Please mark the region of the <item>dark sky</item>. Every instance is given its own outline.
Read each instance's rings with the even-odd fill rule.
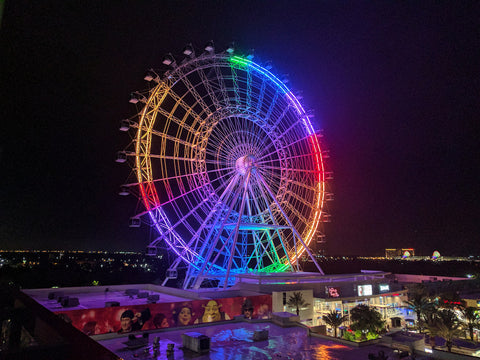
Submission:
[[[275,74],[288,74],[290,89],[302,91],[304,107],[315,110],[315,127],[323,129],[331,155],[327,165],[336,175],[331,185],[336,200],[329,205],[333,220],[326,228],[329,254],[382,254],[385,247],[416,247],[417,253],[430,254],[437,249],[443,254],[480,255],[479,136],[480,3],[476,1],[145,1],[38,1],[6,0],[0,32],[0,109],[1,125],[0,249],[54,249],[143,250],[149,242],[149,229],[129,229],[128,218],[135,214],[137,201],[116,195],[118,188],[128,176],[128,168],[114,162],[116,152],[127,145],[129,138],[117,130],[120,119],[134,115],[136,110],[128,101],[130,92],[147,88],[142,78],[146,69],[159,66],[165,52],[179,53],[187,42],[201,48],[211,38],[222,51],[231,40],[243,51],[255,50],[255,61],[261,64],[271,60]]]

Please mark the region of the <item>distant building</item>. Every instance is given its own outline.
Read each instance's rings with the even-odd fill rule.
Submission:
[[[409,255],[410,256],[415,256],[415,249],[413,248],[397,248],[399,249],[393,248],[388,248],[390,249],[385,249],[385,258],[390,259],[396,258],[400,258],[404,256],[407,251]]]

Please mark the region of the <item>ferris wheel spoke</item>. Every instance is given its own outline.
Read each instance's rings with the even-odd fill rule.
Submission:
[[[235,67],[231,67],[232,80],[233,84],[233,88],[235,96],[235,101],[237,106],[241,106],[240,93],[239,89],[238,80],[236,69]]]
[[[219,66],[215,66],[214,69],[215,69],[216,77],[220,91],[222,95],[222,99],[225,106],[229,105],[229,99],[228,92],[225,86],[225,79],[223,75]]]
[[[143,155],[139,155],[139,157],[143,157],[148,158],[148,157],[152,158],[168,160],[180,161],[189,162],[197,162],[198,160],[193,158],[189,158],[174,156],[165,155],[161,154],[145,154]]]
[[[212,261],[210,266],[206,269],[205,273],[209,273],[214,264],[218,261],[219,256],[223,254],[229,261],[230,265],[236,253],[235,251],[236,247],[236,236],[238,236],[238,227],[241,221],[243,209],[239,211],[238,224],[234,232],[231,232],[224,242],[220,235],[223,228],[219,230],[219,238],[222,242],[221,248],[217,251],[217,255],[215,257]],[[237,190],[236,195],[232,199],[231,208],[230,206],[229,213],[226,215],[225,220],[227,219],[230,213],[232,208],[236,203],[241,191],[241,186]],[[234,235],[234,239],[232,243],[231,251],[228,250],[227,245],[232,235]],[[225,249],[226,253],[223,253]],[[242,198],[243,200],[243,195]]]
[[[318,187],[313,186],[309,186],[307,183],[299,181],[296,181],[292,179],[292,180],[289,181],[289,185],[292,185],[300,187],[312,192],[315,193],[318,191]]]
[[[193,108],[192,104],[187,104],[183,98],[184,95],[180,96],[176,92],[172,90],[169,94],[178,106],[180,106],[185,112],[183,119],[185,120],[191,117],[193,120],[193,125],[197,124],[197,121],[201,126],[205,122],[205,118],[203,117],[201,113],[197,113]],[[165,110],[160,108],[158,111],[168,115],[167,118],[171,117],[172,119],[176,119],[170,112],[166,112]],[[198,132],[194,127],[190,127],[196,135]],[[182,121],[182,123],[184,122],[186,121]]]
[[[169,229],[166,231],[164,235],[167,235],[175,231],[176,228],[180,225],[184,224],[186,220],[187,219],[193,214],[197,212],[198,209],[202,206],[210,199],[206,198],[205,198],[201,201],[188,212],[180,218],[179,219],[175,224],[171,225]]]
[[[267,80],[264,78],[262,78],[262,79],[258,95],[257,100],[256,109],[256,113],[260,115],[261,111],[265,95],[267,86]]]
[[[232,167],[224,167],[226,168],[212,170],[208,172],[225,172],[225,174],[218,176],[214,179],[210,180],[212,184],[217,182],[221,180],[226,177],[230,176],[234,173],[236,172],[236,168]],[[221,190],[221,189],[222,188],[218,189]],[[228,170],[230,171],[227,171]]]
[[[197,91],[196,89],[185,74],[182,75],[185,75],[180,77],[182,78],[180,78],[182,82],[193,96],[198,104],[202,107],[203,111],[208,115],[206,116],[211,116],[212,112],[202,97]]]
[[[207,185],[203,185],[196,188],[194,188],[188,191],[184,192],[177,196],[172,198],[168,198],[170,199],[156,206],[159,208],[160,208],[166,205],[174,202],[202,188],[206,186]]]
[[[185,119],[191,114],[194,119],[201,119],[200,115],[195,113],[192,108],[185,108],[186,106],[182,100],[172,92],[170,95],[175,100],[181,105],[183,104],[185,106],[180,106],[187,112],[183,120],[176,117],[173,113],[169,112],[164,109],[159,105],[154,108],[149,112],[145,114],[145,117],[152,119],[155,117],[155,112],[161,115],[166,119],[165,124],[167,124],[167,121],[171,121],[182,128],[195,135],[199,132],[192,126],[188,125]]]
[[[318,152],[315,152],[311,153],[306,153],[298,155],[294,155],[283,158],[285,160],[289,160],[305,158],[311,158],[316,156],[320,153]],[[262,160],[264,161],[259,161],[256,163],[261,164],[267,163],[272,161],[266,160]]]
[[[217,161],[221,161],[226,162],[228,159],[226,155],[227,154],[221,154],[217,152],[217,153],[209,149],[206,149],[205,152],[206,154],[211,156],[217,159]]]
[[[267,229],[266,234],[268,243],[267,247],[263,246],[263,242],[260,242],[264,251],[267,255],[272,264],[276,262],[280,263],[281,261],[273,242],[273,240],[269,231]],[[264,223],[266,223],[265,218],[261,215],[263,211],[261,210],[257,200],[257,197],[249,183],[249,191],[254,202],[254,204]],[[266,205],[271,217],[273,224],[273,225],[277,225],[274,220],[274,219],[273,215],[268,207],[268,202],[266,198],[264,196],[265,205]],[[267,249],[268,246],[270,246],[272,252],[276,260],[273,259]]]
[[[221,207],[222,202],[225,196],[229,195],[230,192],[237,182],[238,180],[238,175],[235,175],[230,181],[228,185],[220,196],[203,222],[200,226],[197,231],[192,237],[187,245],[188,248],[197,248],[196,244],[198,241],[202,232],[208,224],[214,215],[215,217],[215,223],[218,222],[222,212]],[[200,256],[204,249],[208,242],[205,241],[201,250],[198,252]],[[212,226],[211,233],[213,230]],[[207,261],[207,259],[204,260]]]
[[[282,237],[278,229],[276,230],[279,241],[284,252],[291,269],[294,270],[294,266],[292,261],[290,257],[290,254]],[[265,203],[271,218],[274,225],[278,225],[278,221],[276,221],[276,216],[275,218],[274,213],[269,203],[268,198],[265,193],[261,186],[259,186],[259,189],[262,194],[263,198],[265,199]],[[272,241],[271,243],[271,247],[275,254],[276,254],[278,261],[278,263],[282,263],[278,255],[277,250]],[[266,185],[263,181],[263,180],[260,175],[259,178],[263,183],[265,187]],[[273,197],[274,202],[276,199],[272,196],[274,195],[270,192],[269,196]],[[265,188],[269,191],[268,187]]]
[[[275,182],[281,186],[285,183],[283,180],[282,174],[278,172],[274,172],[266,171],[262,168],[260,172],[267,182],[268,184],[275,183]],[[285,186],[297,185],[298,186],[306,189],[310,189],[311,188],[315,192],[315,188],[311,187],[308,185],[302,182],[302,180],[305,180],[305,176],[301,177],[300,181],[296,181],[297,177],[295,176],[290,176],[290,179],[286,182]],[[299,172],[295,172],[294,174],[298,174],[303,175],[305,175]]]
[[[289,103],[283,110],[281,114],[276,118],[275,117],[275,122],[269,126],[273,129],[277,129],[279,125],[284,119],[287,114],[291,109],[291,107]],[[267,122],[271,119],[267,118],[266,119]]]
[[[208,185],[206,184],[202,184],[202,185],[185,192],[184,192],[177,196],[173,198],[171,198],[167,201],[164,202],[159,205],[159,207],[162,207],[166,205],[176,201],[194,192],[206,187]],[[225,177],[234,172],[232,170],[231,172],[224,175]]]
[[[304,249],[308,254],[314,263],[321,274],[324,275],[324,274],[322,270],[311,253],[304,241],[291,222],[289,218],[286,214],[281,205],[280,205],[272,192],[261,176],[259,176],[260,181],[264,186],[269,193],[275,203],[282,214],[287,223],[290,225],[295,235],[302,244]],[[297,262],[298,262],[300,254],[295,254]]]
[[[257,170],[264,176],[264,177],[270,181],[272,179],[276,179],[280,182],[281,182],[283,178],[282,176],[282,172],[286,169],[278,168],[278,171],[267,171],[267,168],[263,167]],[[268,170],[272,170],[271,166]]]
[[[277,105],[277,101],[279,97],[279,91],[277,88],[276,90],[273,97],[269,102],[269,107],[265,115],[266,120],[267,119],[270,119],[274,110],[276,105]]]
[[[249,68],[247,68],[246,71],[247,78],[246,91],[246,105],[247,109],[250,108],[251,108],[251,102],[252,84],[252,74]]]
[[[275,143],[269,139],[267,138],[265,138],[260,145],[259,148],[261,151],[258,156],[259,161],[260,160],[266,158],[264,157],[274,156],[274,155],[278,156],[278,154],[275,147]],[[265,154],[266,151],[274,146],[275,151]],[[268,141],[268,145],[267,143]]]
[[[155,183],[158,182],[162,182],[174,180],[178,180],[183,178],[187,178],[189,177],[194,178],[202,173],[197,172],[198,173],[191,173],[165,177],[154,179],[150,181],[146,181],[139,183],[140,182],[135,183],[131,183],[123,184],[122,186],[130,187],[137,186],[141,184],[148,184],[146,183],[151,182]],[[229,176],[235,172],[235,168],[234,167],[231,167],[227,168],[222,168],[221,171],[229,170],[232,170],[230,171],[229,171],[223,175],[219,176],[212,180],[212,183],[220,180],[224,178],[225,177]],[[211,170],[207,170],[203,172],[204,173],[213,173],[218,172],[221,170],[215,169]]]
[[[215,109],[219,109],[222,107],[213,89],[212,90],[211,82],[208,78],[203,68],[202,68],[198,70],[198,73],[207,92],[214,105]]]
[[[318,170],[311,170],[299,168],[288,168],[289,171],[296,172],[302,172],[307,173],[318,174],[322,172]],[[268,170],[266,169],[280,171],[286,170],[281,167],[277,166],[268,166],[264,165],[263,164],[262,169]]]
[[[142,154],[137,156],[142,157],[149,158],[147,157],[165,160],[171,160],[179,162],[183,161],[186,162],[203,162],[208,164],[221,165],[227,165],[225,164],[227,163],[216,160],[208,160],[204,159],[200,160],[193,158],[188,158],[176,156],[172,156],[160,154]]]
[[[218,231],[216,238],[215,243],[221,235],[224,226],[235,204],[235,202],[239,195],[239,190],[232,194],[233,189],[239,180],[239,176],[237,173],[231,180],[219,199],[215,207],[211,208],[217,212],[216,221],[211,225],[210,229],[205,238],[205,239],[209,240],[213,236],[213,232],[217,229],[212,225],[217,223],[221,220],[220,217],[224,215],[223,224]],[[233,199],[227,213],[223,215],[223,210],[228,202],[229,197]],[[204,241],[202,245],[200,250],[200,254],[202,254],[210,244],[208,241]],[[205,220],[201,229],[203,230],[208,223]],[[208,257],[204,260],[208,261]],[[197,236],[197,243],[199,239]],[[210,250],[214,250],[211,247]],[[200,234],[199,232],[196,233]]]
[[[286,206],[284,207],[289,209],[289,213],[292,214],[303,223],[303,224],[308,225],[309,221],[294,207],[293,206],[285,205]],[[298,200],[298,197],[294,196],[290,192],[290,196]],[[303,201],[302,204],[305,204]]]
[[[199,273],[195,283],[194,282],[194,287],[196,290],[200,286],[203,275],[206,268],[210,263],[209,261],[217,245],[219,239],[227,221],[239,196],[241,191],[241,187],[239,186],[233,197],[233,201],[232,201],[227,213],[224,217],[218,230],[217,229],[217,234],[212,242],[208,243],[210,246],[209,250],[207,254],[204,258],[205,259],[199,271]],[[206,239],[210,239],[211,236],[215,228],[216,227],[212,226]],[[222,252],[227,242],[224,242],[221,249],[217,252],[219,253]],[[204,249],[207,244],[207,241],[205,241],[201,248]],[[214,262],[211,262],[210,268],[213,266]],[[237,175],[236,179],[238,180],[239,176]]]
[[[216,169],[212,169],[214,170],[206,170],[202,172],[191,173],[185,174],[181,174],[173,176],[164,177],[151,180],[155,183],[156,182],[160,182],[174,180],[178,180],[184,178],[193,177],[193,178],[201,174],[206,173],[206,174],[211,173],[217,172],[220,170]],[[214,180],[220,179],[228,175],[230,175],[234,172],[235,168],[231,167],[229,168],[222,168],[222,172],[224,170],[233,170],[228,172],[228,173],[217,178]],[[134,183],[130,184],[125,184],[125,186],[139,185],[138,184],[140,183]]]
[[[291,148],[291,147],[299,142],[304,141],[311,135],[308,135],[293,142],[289,142],[288,145],[277,147],[272,152],[261,155],[258,160],[262,160],[268,157],[276,154],[279,150],[283,150]],[[304,156],[310,155],[311,156],[317,156],[318,154],[319,153],[314,151],[313,153],[305,154]],[[284,133],[277,138],[278,139],[284,135]]]
[[[195,144],[190,143],[192,142],[188,142],[177,137],[163,133],[159,131],[152,129],[151,131],[152,135],[154,135],[158,137],[163,139],[172,141],[173,143],[177,143],[190,148],[195,148],[199,145]],[[148,131],[148,129],[143,129],[144,131]]]

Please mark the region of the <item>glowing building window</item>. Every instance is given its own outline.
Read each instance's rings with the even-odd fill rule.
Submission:
[[[372,295],[373,291],[372,290],[372,285],[359,285],[357,288],[358,292],[358,296],[367,296]]]

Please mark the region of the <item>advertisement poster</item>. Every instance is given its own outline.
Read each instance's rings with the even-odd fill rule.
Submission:
[[[358,285],[357,290],[358,288],[358,296],[368,296],[372,295],[373,291],[372,290],[372,285]]]
[[[196,324],[232,320],[236,316],[242,315],[250,319],[267,319],[271,317],[272,300],[271,295],[260,295],[262,296],[239,297],[210,300],[197,300],[182,302],[152,304],[86,309],[54,312],[71,323],[75,327],[88,335],[95,335],[115,332],[120,334],[143,330],[149,330],[163,328],[179,327]]]
[[[339,288],[335,287],[327,287],[328,295],[331,298],[338,298],[340,297],[340,293]]]

